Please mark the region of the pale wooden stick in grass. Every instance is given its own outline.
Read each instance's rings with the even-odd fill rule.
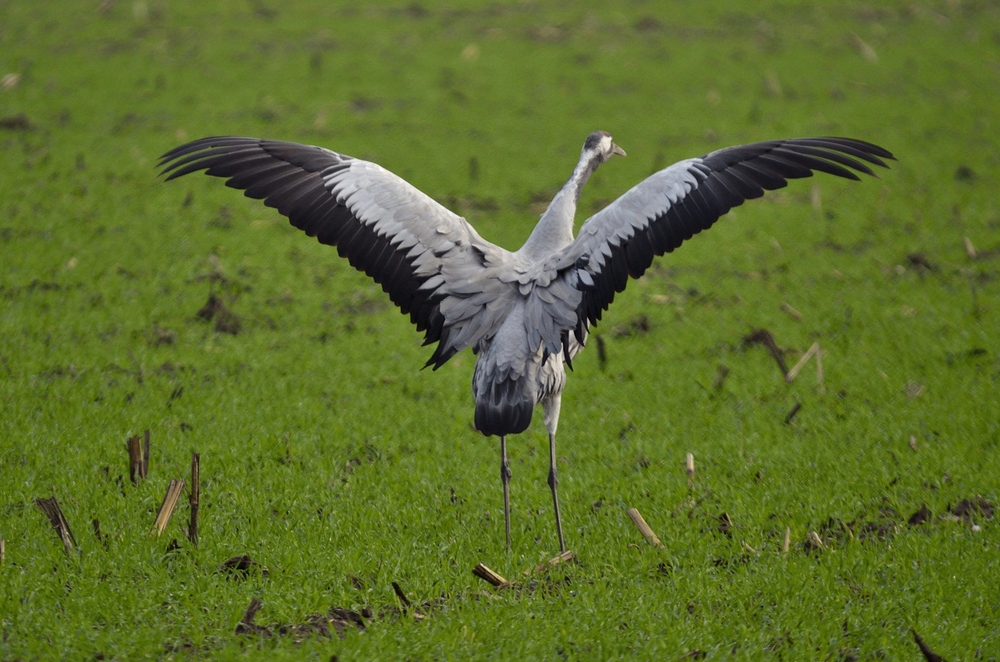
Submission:
[[[741,540],[741,546],[748,552],[754,555],[757,555],[757,551],[751,546],[743,540]]]
[[[533,571],[537,573],[564,562],[575,560],[575,554],[570,550],[566,550],[542,563],[538,564],[534,568],[530,568],[524,571],[524,576],[529,576]]]
[[[627,513],[645,538],[651,544],[659,548],[663,549],[664,547],[659,539],[645,521],[639,512],[636,508],[629,508]]]
[[[502,588],[507,587],[511,584],[505,578],[483,564],[479,563],[475,567],[472,572],[476,576],[497,588]]]
[[[575,559],[574,553],[570,550],[566,550],[546,561],[546,565],[550,566],[554,566],[560,563],[567,562]]]
[[[816,342],[816,351],[815,355],[817,372],[817,377],[818,387],[820,394],[825,394],[825,389],[823,372],[822,361],[822,350]]]
[[[153,529],[150,534],[159,536],[166,527],[179,499],[181,493],[184,487],[184,481],[180,479],[172,479],[168,487],[163,501],[161,504],[156,516]]]
[[[196,547],[198,546],[198,519],[200,503],[200,454],[193,451],[192,456],[191,479],[191,491],[189,496],[190,514],[190,521],[188,529],[188,537],[191,543]]]
[[[807,350],[791,370],[786,374],[786,382],[791,383],[811,358],[819,353],[819,344],[815,341],[811,347]]]
[[[50,498],[36,498],[36,504],[48,518],[64,546],[65,552],[69,555],[77,544],[55,496]]]
[[[0,566],[2,566],[5,560],[5,540],[0,537]]]
[[[131,481],[134,485],[138,485],[139,478],[145,479],[148,472],[148,466],[150,451],[150,431],[148,428],[143,435],[144,439],[141,439],[139,435],[131,437],[127,440],[126,447],[129,457],[129,473]]]
[[[685,459],[686,473],[689,479],[693,479],[695,474],[695,466],[693,453],[688,452]]]
[[[809,542],[814,548],[819,549],[823,548],[823,543],[821,538],[816,531],[810,531],[808,535]]]
[[[967,254],[970,259],[977,259],[977,252],[974,246],[971,241],[968,237],[964,237],[963,240],[965,250]]]
[[[724,512],[716,519],[719,521],[719,525],[718,530],[723,533],[727,534],[731,532],[734,527],[734,525],[730,515],[726,512]]]
[[[780,305],[781,309],[795,320],[800,322],[802,319],[802,314],[785,301]]]
[[[786,554],[790,551],[791,537],[791,530],[789,526],[786,526],[783,544],[782,549],[782,554]]]

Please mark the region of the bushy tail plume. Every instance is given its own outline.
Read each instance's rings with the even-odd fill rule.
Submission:
[[[475,425],[477,430],[486,435],[499,435],[516,434],[524,431],[530,424],[535,402],[529,380],[523,376],[519,379],[507,378],[496,381],[490,380],[479,389],[476,394]]]

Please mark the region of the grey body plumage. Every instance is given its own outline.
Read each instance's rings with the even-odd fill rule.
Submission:
[[[550,483],[561,550],[565,550],[558,506],[555,443],[561,396],[566,380],[565,367],[582,348],[589,330],[631,278],[641,276],[656,256],[669,252],[740,203],[817,171],[857,180],[855,171],[873,175],[867,163],[883,167],[892,154],[873,144],[845,138],[813,138],[769,141],[719,150],[702,157],[681,161],[648,177],[584,223],[574,237],[573,226],[580,191],[592,173],[615,154],[625,155],[606,132],[595,132],[587,138],[577,166],[520,249],[512,253],[485,240],[464,220],[383,167],[318,147],[255,138],[225,137],[198,139],[167,152],[159,161],[168,180],[199,170],[226,179],[226,183],[286,215],[295,227],[338,249],[339,254],[374,279],[425,336],[425,344],[438,343],[427,364],[437,369],[456,353],[469,347],[478,355],[473,378],[476,428],[487,435],[500,435],[507,544],[510,548],[509,469],[506,458],[506,436],[526,430],[535,406],[541,403],[550,443]]]

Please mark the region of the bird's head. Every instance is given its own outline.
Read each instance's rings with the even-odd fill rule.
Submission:
[[[611,135],[604,131],[596,131],[589,135],[583,147],[583,154],[599,158],[598,163],[602,163],[607,161],[614,155],[626,156],[626,152],[614,142]]]

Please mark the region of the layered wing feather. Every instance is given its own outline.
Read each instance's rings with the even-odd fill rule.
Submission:
[[[575,306],[576,336],[582,340],[588,324],[595,324],[614,299],[615,294],[624,290],[630,277],[639,278],[651,264],[654,257],[673,251],[693,235],[712,226],[717,219],[746,200],[762,196],[765,191],[784,187],[789,179],[809,177],[816,171],[854,180],[860,180],[856,172],[875,176],[868,164],[888,168],[884,160],[895,158],[887,150],[867,142],[844,138],[806,138],[762,142],[719,150],[701,157],[679,162],[648,177],[584,223],[575,241],[549,263],[559,275],[552,282],[564,281],[580,292],[579,296],[560,298],[561,304]],[[546,347],[559,348],[553,336],[545,335]],[[564,318],[568,310],[557,313]]]
[[[425,344],[439,343],[428,364],[438,368],[457,352],[495,333],[516,293],[514,286],[492,276],[510,253],[482,239],[468,223],[402,179],[374,163],[339,154],[323,148],[289,142],[240,137],[214,137],[190,142],[164,154],[159,163],[167,181],[203,169],[208,175],[225,178],[227,186],[244,190],[244,194],[280,211],[296,227],[325,244],[336,246],[339,254],[376,281],[425,336]]]

